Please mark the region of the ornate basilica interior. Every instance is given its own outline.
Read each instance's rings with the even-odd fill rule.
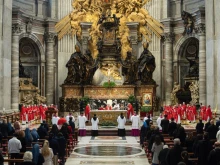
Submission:
[[[156,112],[159,106],[173,104],[184,101],[194,103],[201,103],[217,107],[219,98],[218,77],[218,22],[215,12],[218,5],[213,5],[203,0],[171,0],[116,1],[88,0],[82,1],[60,0],[7,0],[0,3],[1,19],[1,62],[0,93],[1,97],[0,104],[0,109],[8,113],[19,111],[19,104],[38,104],[42,103],[58,105],[62,111],[73,110],[81,97],[87,96],[95,100],[102,99],[125,99],[132,94],[142,107],[143,93],[148,93],[152,100],[151,105]]]

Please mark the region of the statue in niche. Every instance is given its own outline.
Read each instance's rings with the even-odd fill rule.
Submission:
[[[72,54],[69,60],[66,65],[67,69],[68,67],[68,72],[67,77],[64,82],[64,84],[79,84],[81,83],[82,73],[83,64],[84,64],[82,60],[82,56],[79,46],[75,45],[77,46],[75,46],[76,52]]]
[[[19,58],[19,77],[22,78],[30,78],[25,72],[24,68],[21,62],[20,57]]]
[[[189,65],[190,64],[188,73],[189,77],[198,77],[199,75],[199,58],[197,54],[194,59],[189,58],[186,56],[185,55],[186,59],[189,61]]]
[[[85,54],[82,56],[82,60],[84,63],[82,70],[82,83],[88,85],[92,84],[93,77],[96,69],[96,64],[95,66],[96,61],[94,61],[92,55],[91,56],[91,51],[88,49],[87,49]]]
[[[143,43],[144,50],[141,54],[140,58],[139,58],[137,63],[138,75],[137,73],[138,80],[140,80],[142,84],[156,84],[156,82],[152,79],[153,73],[156,67],[155,60],[155,58],[152,53],[148,50],[149,44],[145,42],[146,43]]]
[[[122,75],[126,77],[125,78],[124,84],[134,84],[136,80],[136,61],[132,58],[132,54],[129,50],[127,53],[127,56],[125,60],[123,61],[121,61],[122,67]]]
[[[194,24],[193,18],[191,14],[185,11],[184,12],[183,10],[181,15],[183,22],[184,20],[185,31],[184,29],[183,35],[186,34],[191,34],[193,32]]]

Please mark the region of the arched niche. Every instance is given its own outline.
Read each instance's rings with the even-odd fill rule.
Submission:
[[[40,81],[41,75],[41,53],[39,48],[35,41],[30,38],[26,37],[24,37],[20,39],[19,44],[19,56],[21,64],[23,65],[25,74],[29,76],[29,77],[33,79],[33,84],[39,88],[40,89],[41,89],[41,85]]]
[[[179,70],[178,77],[180,84],[182,88],[185,84],[185,78],[190,76],[189,72],[190,66],[190,61],[196,60],[194,59],[197,57],[199,57],[199,40],[197,38],[193,37],[190,37],[183,41],[179,48],[178,53],[177,62]],[[196,79],[198,79],[198,76],[195,76]]]

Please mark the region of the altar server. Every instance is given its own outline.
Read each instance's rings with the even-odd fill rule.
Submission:
[[[75,122],[75,119],[71,112],[66,116],[66,120],[68,124],[69,122],[69,118],[72,117],[72,121]]]
[[[125,136],[125,127],[126,119],[123,114],[122,112],[121,114],[118,118],[117,120],[118,124],[118,136],[122,136],[121,137]]]
[[[96,116],[96,114],[94,114],[94,116],[91,120],[92,125],[92,129],[91,136],[98,136],[98,126],[99,120]]]
[[[162,130],[161,123],[161,121],[163,118],[161,113],[159,117],[158,117],[156,122],[160,131]]]
[[[131,118],[132,126],[131,136],[139,136],[139,131],[140,123],[140,119],[139,115],[135,114],[137,113],[135,111],[134,114]]]
[[[87,120],[87,119],[83,112],[82,113],[81,111],[80,116],[78,116],[78,120],[79,132],[79,136],[85,136],[86,134],[86,124],[85,124]]]
[[[58,117],[55,113],[52,118],[52,124],[56,124],[57,126],[58,120],[61,118],[59,117]]]

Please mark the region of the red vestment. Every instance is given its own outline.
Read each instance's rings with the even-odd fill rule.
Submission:
[[[134,114],[134,110],[132,104],[130,104],[128,105],[127,114],[127,118],[130,119],[130,117]]]
[[[85,115],[87,119],[88,120],[89,120],[90,108],[90,106],[88,105],[86,105],[85,110]]]
[[[107,106],[106,105],[105,110],[112,110],[112,107],[111,106]]]
[[[212,115],[211,108],[209,106],[206,110],[206,121],[209,117],[209,119],[212,119]]]

